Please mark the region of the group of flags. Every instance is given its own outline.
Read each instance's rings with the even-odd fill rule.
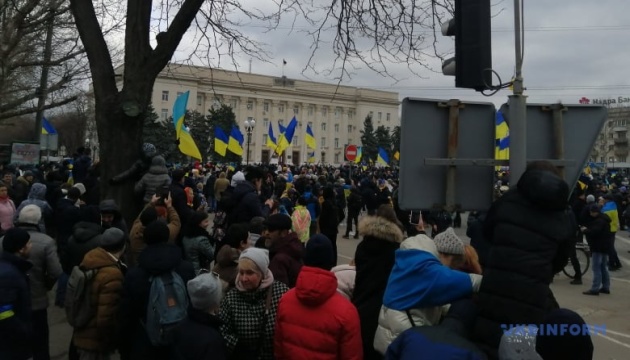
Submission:
[[[228,150],[233,153],[237,155],[242,156],[243,152],[243,147],[244,137],[243,135],[236,125],[233,125],[228,136],[219,126],[215,127],[214,136],[214,149],[218,154],[225,157]]]

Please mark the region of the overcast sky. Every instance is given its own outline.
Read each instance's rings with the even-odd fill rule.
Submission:
[[[630,51],[627,45],[630,37],[630,24],[627,0],[565,0],[561,1],[525,1],[525,53],[523,73],[529,103],[548,103],[560,101],[577,104],[580,98],[600,99],[621,97],[630,98]],[[455,89],[453,78],[424,69],[419,76],[412,73],[406,66],[398,64],[387,64],[389,70],[396,78],[404,79],[396,83],[393,79],[385,78],[366,68],[355,70],[352,79],[343,80],[343,84],[398,92],[400,99],[407,97],[419,97],[444,99],[457,98],[464,100],[490,101],[498,105],[506,101],[509,90],[504,90],[491,97],[486,97],[467,89]],[[287,60],[283,73],[291,78],[335,83],[334,77],[302,71],[310,55],[311,40],[298,31],[290,32],[288,18],[279,29],[267,34],[262,33],[262,28],[250,25],[241,27],[241,31],[249,37],[265,43],[270,56],[269,63],[252,59],[252,73],[280,76],[283,72],[282,59]],[[510,80],[514,67],[514,17],[513,0],[504,0],[494,6],[493,11],[495,15],[492,22],[493,67],[500,75],[504,82]],[[173,60],[180,61],[188,57],[192,39],[190,34],[182,43]],[[322,50],[314,62],[323,69],[332,61],[326,44],[321,44]],[[453,49],[454,44],[451,38],[438,36],[438,47],[443,50]],[[249,57],[238,57],[237,62],[241,71],[247,72],[249,68]],[[429,66],[436,70],[441,68],[439,59],[427,58]],[[308,24],[299,21],[294,24],[297,29],[309,29]],[[223,61],[220,67],[233,70],[233,66]]]

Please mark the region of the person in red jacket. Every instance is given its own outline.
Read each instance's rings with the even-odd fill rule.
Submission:
[[[337,292],[337,279],[330,269],[333,263],[333,249],[330,240],[319,233],[307,241],[305,263],[298,276],[296,286],[283,296],[279,305],[274,336],[274,354],[276,360],[291,359],[332,360],[363,360],[363,355],[361,334],[358,312],[351,302]]]

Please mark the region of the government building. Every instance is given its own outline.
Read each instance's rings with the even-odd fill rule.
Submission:
[[[315,162],[339,164],[344,162],[344,146],[348,144],[362,145],[360,138],[364,120],[368,115],[372,116],[374,129],[381,125],[391,130],[400,124],[398,93],[332,84],[290,79],[283,76],[279,77],[176,64],[170,64],[157,76],[152,95],[152,103],[161,120],[166,121],[172,114],[173,104],[179,94],[190,91],[187,109],[207,115],[210,108],[226,104],[233,109],[239,127],[245,138],[243,145],[243,162],[247,157],[247,136],[244,123],[248,120],[255,120],[249,151],[249,162],[272,162],[272,149],[266,146],[270,122],[275,136],[279,138],[278,123],[286,127],[295,115],[298,123],[291,145],[284,153],[285,163],[299,164],[306,162],[309,152],[315,152]],[[311,125],[317,144],[317,149],[311,150],[306,147],[305,139],[307,125]],[[230,129],[222,129],[229,134]]]

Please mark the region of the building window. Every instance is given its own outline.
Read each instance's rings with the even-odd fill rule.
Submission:
[[[263,145],[266,145],[267,143],[268,138],[268,134],[263,134],[263,142],[262,140]]]
[[[350,138],[348,138],[348,144],[353,144],[352,139]]]
[[[378,119],[379,121],[382,120],[382,112],[378,112]]]
[[[326,124],[325,122],[321,124],[321,129],[322,131],[326,131]]]
[[[336,153],[334,157],[334,161],[337,165],[339,163],[339,159],[340,155],[339,153]]]
[[[321,146],[324,147],[326,146],[326,139],[327,138],[323,137],[321,139]]]
[[[352,110],[348,110],[348,119],[352,119],[353,117],[354,112]]]
[[[348,133],[351,133],[352,131],[353,126],[352,125],[348,125]]]
[[[269,110],[269,106],[270,106],[269,102],[264,102],[263,107],[263,111],[268,112]]]
[[[334,141],[335,148],[340,148],[339,143],[339,138],[335,138]]]
[[[263,121],[263,127],[264,129],[268,129],[269,123],[269,122],[268,118],[264,118]]]
[[[293,111],[293,112],[295,115],[299,114],[299,108],[298,106],[294,106]]]
[[[339,132],[339,124],[334,124],[334,130],[335,132]]]
[[[292,142],[292,145],[297,146],[299,145],[299,139],[297,135],[294,135]]]
[[[370,118],[373,118],[374,116],[374,115],[373,111],[370,111],[369,114]]]
[[[236,109],[237,105],[237,99],[231,99],[230,102],[230,106],[232,109]]]
[[[162,101],[168,101],[169,95],[169,91],[162,91]]]
[[[613,134],[611,133],[608,134],[609,139],[612,139],[613,138]]]
[[[313,122],[308,122],[308,126],[312,128],[311,129],[313,128]]]
[[[386,120],[389,121],[391,120],[391,115],[392,114],[388,113],[386,115]]]
[[[327,116],[327,109],[328,111],[327,107],[322,107],[322,116]]]
[[[197,95],[197,106],[202,106],[203,102],[203,98],[202,95]]]
[[[168,109],[161,109],[160,119],[163,121],[166,121],[168,117]]]
[[[314,105],[313,107],[312,105],[308,107],[308,115],[311,116],[313,115],[314,111]]]
[[[342,111],[341,108],[335,108],[335,118],[339,118],[340,116]]]
[[[278,108],[279,113],[283,113],[284,111],[284,105],[279,105]]]
[[[221,100],[218,98],[214,98],[212,108],[216,110],[220,109],[221,105]]]
[[[327,153],[323,152],[321,154],[321,162],[324,163],[326,162],[326,154]]]
[[[248,100],[247,105],[247,110],[253,110],[253,100]]]

